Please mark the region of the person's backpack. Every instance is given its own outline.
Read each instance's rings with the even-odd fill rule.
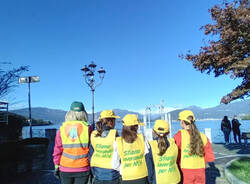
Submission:
[[[230,126],[230,122],[228,121],[222,120],[222,126],[229,129],[232,128]]]

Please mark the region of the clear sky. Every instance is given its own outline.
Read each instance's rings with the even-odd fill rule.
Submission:
[[[32,75],[39,75],[41,79],[40,83],[31,83],[31,101],[32,107],[46,107],[50,108],[68,110],[72,101],[77,100],[83,102],[87,110],[91,112],[91,94],[90,89],[85,83],[80,69],[86,64],[93,60],[97,65],[105,68],[107,72],[102,85],[96,88],[95,99],[95,107],[97,111],[116,108],[132,110],[141,110],[150,105],[159,104],[162,99],[166,107],[186,107],[192,105],[203,107],[210,107],[218,105],[222,96],[228,93],[239,84],[241,80],[233,80],[226,76],[216,78],[212,75],[203,74],[193,68],[191,64],[177,56],[190,50],[196,54],[206,37],[200,27],[211,21],[208,9],[222,1],[216,0],[199,0],[187,1],[177,0],[173,1],[167,0],[80,0],[71,1],[65,0],[0,0],[0,62],[11,62],[10,68],[25,65],[30,65],[30,71],[25,73],[24,76]],[[13,108],[21,108],[28,107],[27,84],[21,84],[6,100],[18,102]]]

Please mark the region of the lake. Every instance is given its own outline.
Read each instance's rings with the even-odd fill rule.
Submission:
[[[204,133],[205,128],[211,128],[211,132],[212,142],[219,143],[224,142],[224,136],[221,130],[220,129],[221,120],[204,120],[200,121],[196,121],[196,125],[199,130],[200,131]],[[33,126],[32,129],[33,137],[45,137],[45,129],[52,129],[54,128],[59,129],[60,125],[51,125],[47,126]],[[240,127],[241,131],[242,132],[250,132],[250,120],[242,120],[240,121],[241,125]],[[171,125],[172,127],[172,135],[174,135],[181,127],[180,128],[180,123],[177,121],[173,121]],[[28,138],[29,136],[29,127],[23,127],[22,133],[22,137],[24,138]],[[122,126],[121,123],[117,123],[116,126],[116,128],[119,132],[120,134]],[[231,132],[231,142],[233,142],[233,135]],[[154,123],[152,122],[152,124],[151,122],[152,128]],[[143,126],[142,129],[143,131]]]

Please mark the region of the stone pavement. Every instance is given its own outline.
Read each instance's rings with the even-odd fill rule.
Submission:
[[[226,146],[223,144],[212,144],[213,149],[215,154],[215,160],[214,164],[211,164],[206,170],[207,182],[205,183],[210,184],[228,184],[228,182],[224,174],[224,168],[225,164],[235,158],[242,156],[250,156],[250,144],[244,145],[231,144]],[[60,181],[55,178],[53,174],[53,171],[41,171],[37,172],[29,173],[24,173],[14,177],[8,177],[0,181],[1,184],[60,184]]]
[[[215,160],[214,165],[210,166],[206,169],[206,174],[207,184],[216,184],[214,183],[221,184],[227,184],[229,183],[225,177],[224,170],[225,165],[230,161],[234,159],[242,156],[246,156],[250,157],[250,144],[245,145],[243,144],[231,144],[227,145],[221,144],[212,144],[213,149],[215,156]]]

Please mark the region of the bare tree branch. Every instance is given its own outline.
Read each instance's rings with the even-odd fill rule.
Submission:
[[[22,66],[18,68],[13,68],[12,70],[4,71],[0,69],[0,97],[2,97],[6,95],[17,86],[18,77],[20,77],[20,76],[23,72],[28,71],[29,66]]]

